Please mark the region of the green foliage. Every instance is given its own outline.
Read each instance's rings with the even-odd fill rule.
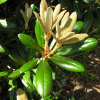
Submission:
[[[0,0],[0,4],[1,4],[7,1],[8,0]]]
[[[6,66],[5,66],[4,66],[2,62],[0,64],[0,80],[1,82],[3,78],[7,80],[4,84],[9,84],[8,88],[6,92],[8,99],[12,100],[16,100],[15,99],[17,88],[21,87],[27,93],[29,100],[33,99],[36,100],[48,100],[65,100],[69,99],[62,95],[59,91],[62,90],[63,85],[62,87],[63,82],[60,81],[65,77],[65,70],[70,71],[75,73],[78,79],[80,79],[85,78],[89,76],[93,81],[93,74],[88,72],[84,61],[87,57],[83,55],[79,62],[68,57],[78,56],[88,52],[96,46],[98,42],[95,38],[87,38],[82,40],[82,41],[75,43],[63,45],[54,52],[52,54],[50,48],[49,50],[49,45],[52,40],[52,35],[49,42],[48,43],[47,51],[45,51],[45,48],[46,42],[44,37],[49,33],[44,33],[43,27],[41,27],[39,20],[37,20],[33,13],[30,17],[27,29],[25,29],[25,21],[23,17],[20,12],[20,9],[24,9],[23,2],[20,2],[20,7],[15,7],[18,8],[14,11],[14,15],[11,15],[11,18],[7,18],[7,19],[4,18],[0,19],[0,59],[4,58],[5,64]],[[77,15],[77,21],[72,31],[76,33],[74,34],[87,33],[89,35],[95,31],[100,33],[100,5],[97,1],[93,0],[56,0],[51,2],[51,0],[47,0],[48,4],[54,5],[58,3],[60,3],[62,7],[66,10],[66,6],[69,13],[76,11]],[[31,4],[30,9],[33,11],[38,10],[38,7],[34,5],[36,4]],[[7,66],[8,64],[10,68],[6,70],[2,70],[2,67],[5,67]],[[7,0],[0,0],[0,4],[5,2]],[[44,27],[45,28],[49,29],[49,25],[48,28],[44,25],[47,23],[43,23]],[[39,0],[38,0],[34,2],[34,3],[38,4]],[[75,98],[73,97],[68,100],[74,100]],[[95,35],[95,37],[100,37],[99,35]],[[60,85],[56,82],[59,81]],[[10,67],[10,65],[10,62],[12,63]],[[55,46],[55,43],[52,45]],[[56,33],[54,29],[53,32],[55,32]],[[82,73],[77,73],[80,72]]]
[[[45,43],[44,37],[44,33],[42,29],[41,25],[40,25],[38,20],[36,20],[35,30],[35,34],[39,45],[41,47],[43,47]]]
[[[78,62],[68,58],[60,56],[54,56],[49,59],[60,67],[69,71],[79,72],[84,71],[84,67]]]

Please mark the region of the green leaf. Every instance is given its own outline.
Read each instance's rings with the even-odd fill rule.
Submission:
[[[79,33],[82,28],[83,24],[83,22],[81,21],[77,21],[75,24],[74,29],[73,27],[73,32],[75,32],[75,34]]]
[[[8,78],[9,79],[15,79],[19,77],[21,75],[20,70],[21,69],[18,69],[16,70],[9,75]]]
[[[57,100],[68,100],[65,96],[61,95],[57,96],[60,98]]]
[[[33,91],[36,90],[35,87],[32,82],[30,78],[30,73],[31,72],[27,71],[21,80],[23,84],[24,84],[26,88],[30,90],[31,93]]]
[[[85,39],[79,42],[71,44],[65,45],[58,49],[57,53],[54,55],[60,55],[67,56],[68,57],[75,56],[83,54],[87,52],[96,46],[98,42],[95,38],[88,38],[86,39]]]
[[[1,54],[8,55],[9,53],[9,51],[2,42],[0,39],[0,52]]]
[[[83,65],[76,61],[68,58],[67,57],[59,56],[54,56],[50,58],[51,61],[56,64],[60,67],[69,71],[77,72],[81,72],[85,70],[84,69]]]
[[[24,19],[22,17],[19,10],[15,10],[15,14],[17,22],[19,26],[17,26],[23,28]]]
[[[74,10],[75,10],[77,14],[77,18],[80,19],[82,18],[82,8],[80,4],[80,1],[78,0],[73,0]]]
[[[58,0],[58,1],[61,5],[63,7],[67,5],[67,3],[68,5],[70,0]]]
[[[8,82],[9,86],[8,92],[9,90],[8,94],[9,92],[9,96],[10,100],[14,100],[16,97],[17,85],[17,84],[16,80],[9,80],[9,84]]]
[[[12,71],[13,70],[6,70],[8,71],[4,71],[0,72],[0,77],[5,77],[9,75]]]
[[[35,11],[35,5],[33,4],[31,4],[31,7],[32,11]]]
[[[90,2],[90,0],[84,0],[82,1],[89,4]]]
[[[10,21],[11,20],[5,19],[0,19],[0,27],[7,28],[15,28],[16,26],[16,24],[15,23]]]
[[[21,64],[19,65],[24,65],[26,62],[24,59],[17,55],[13,54],[9,54],[9,57],[16,63]]]
[[[88,4],[97,2],[95,1],[97,0],[95,0],[84,0],[82,1]]]
[[[26,50],[24,46],[21,42],[17,42],[16,45],[17,43],[17,50],[19,54],[22,58],[26,60],[27,51]]]
[[[5,41],[6,39],[5,44],[11,43],[9,42],[12,42],[18,38],[17,35],[16,35],[9,37],[8,35],[5,39]]]
[[[20,73],[21,73],[31,70],[34,66],[35,68],[35,66],[37,62],[37,60],[35,59],[32,60],[23,65],[20,69]]]
[[[93,18],[93,13],[90,7],[88,10],[87,8],[87,11],[84,15],[84,17],[83,26],[81,31],[84,33],[84,32],[88,32],[89,29],[91,25]]]
[[[18,34],[18,36],[21,42],[29,48],[34,50],[34,49],[42,53],[42,50],[35,40],[31,37],[25,34]]]
[[[32,60],[36,53],[36,50],[29,49],[27,56],[27,61],[28,61]]]
[[[0,0],[0,4],[1,4],[7,1],[8,0]]]
[[[11,34],[17,33],[20,31],[16,28],[5,28],[1,27],[3,28],[0,27],[0,33],[7,34],[9,34],[13,33]]]
[[[99,16],[100,10],[98,9],[96,9],[96,15],[97,17],[96,18],[99,24],[100,24],[100,14]]]
[[[45,98],[48,94],[50,92],[52,81],[52,73],[49,65],[47,61],[46,60],[42,60],[39,64],[37,68],[36,75],[36,88],[38,92],[41,96],[43,98]]]
[[[39,45],[41,47],[43,47],[45,43],[44,37],[44,33],[42,28],[38,20],[36,20],[35,30],[35,34]]]
[[[96,29],[99,30],[100,30],[100,26],[98,21],[94,16],[92,22],[91,26]]]

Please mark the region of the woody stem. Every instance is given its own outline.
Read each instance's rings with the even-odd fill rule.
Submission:
[[[49,50],[48,49],[48,40],[45,40],[45,51]]]

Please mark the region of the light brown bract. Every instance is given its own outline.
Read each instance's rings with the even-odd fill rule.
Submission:
[[[28,23],[32,15],[32,11],[28,4],[26,2],[25,7],[25,12],[21,9],[20,8],[20,12],[22,16],[25,21],[25,29],[28,29]]]

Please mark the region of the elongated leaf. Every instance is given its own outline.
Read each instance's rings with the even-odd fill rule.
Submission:
[[[98,42],[95,38],[88,38],[86,39],[85,39],[77,43],[76,43],[65,45],[58,49],[57,53],[54,55],[63,55],[68,57],[80,55],[87,52],[96,46]]]
[[[8,0],[0,0],[0,4],[1,4],[7,1]]]
[[[35,59],[32,60],[23,65],[20,69],[20,73],[22,73],[28,71],[34,67],[35,67],[35,66],[37,62],[37,60]]]
[[[42,28],[38,20],[36,20],[35,31],[35,33],[38,43],[40,47],[43,47],[45,42],[44,37],[44,33]]]
[[[83,65],[76,61],[68,58],[67,57],[59,56],[54,56],[50,58],[51,61],[56,64],[60,67],[69,71],[77,72],[81,72],[85,70],[84,69]]]
[[[28,52],[27,57],[27,61],[28,61],[32,60],[36,53],[36,50],[33,50],[31,48]]]
[[[27,52],[24,47],[24,46],[21,42],[17,42],[17,50],[19,54],[22,58],[26,60],[27,58],[26,59]]]
[[[70,0],[65,1],[67,0],[58,0],[58,1],[61,5],[62,6],[67,6],[65,5],[69,4],[69,2]]]
[[[19,34],[18,36],[21,42],[29,48],[34,50],[35,49],[40,52],[42,53],[42,51],[40,47],[35,40],[31,37],[25,34]]]
[[[100,26],[98,21],[94,16],[92,22],[91,26],[96,29],[99,30],[100,28]]]
[[[21,69],[18,69],[16,70],[9,75],[8,78],[9,79],[15,79],[19,77],[21,75],[20,70]]]
[[[10,100],[14,100],[16,97],[17,84],[16,80],[9,80],[9,84],[8,82],[9,86],[9,90],[8,88],[9,94],[9,96]]]
[[[9,51],[2,42],[0,39],[0,53],[5,54],[3,55],[8,55],[9,53]]]
[[[26,88],[30,90],[31,93],[33,91],[36,90],[35,87],[32,82],[30,78],[30,73],[31,72],[27,71],[21,80],[23,84],[24,84]]]
[[[17,55],[11,54],[9,54],[9,57],[16,63],[21,64],[19,65],[24,65],[26,62],[24,59]]]
[[[80,33],[78,32],[82,29],[83,23],[82,21],[77,21],[75,24],[74,29],[73,27],[73,32],[75,32],[75,34]]]
[[[77,18],[80,19],[82,18],[82,8],[80,4],[80,1],[78,0],[73,0],[74,9],[77,13]]]
[[[46,60],[42,60],[39,64],[37,68],[36,75],[36,88],[38,92],[41,96],[43,98],[45,98],[48,94],[51,88],[52,78],[52,73],[49,65],[47,61]]]
[[[84,15],[84,17],[83,26],[81,31],[84,33],[84,32],[88,32],[89,29],[91,25],[93,18],[93,13],[90,7],[88,10],[87,8],[87,11]]]

